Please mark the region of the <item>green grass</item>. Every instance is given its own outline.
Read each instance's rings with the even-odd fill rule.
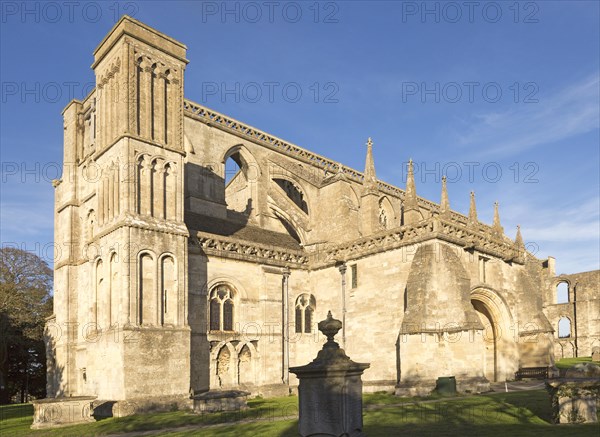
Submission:
[[[537,436],[599,436],[599,424],[579,425],[554,425],[550,423],[551,412],[549,394],[543,390],[535,390],[461,397],[456,399],[420,399],[400,398],[384,393],[364,394],[364,432],[371,437],[397,435],[415,436],[432,435],[439,437],[462,435],[469,435],[497,437],[501,435]],[[103,420],[95,423],[48,430],[33,431],[29,429],[32,419],[31,405],[0,406],[0,433],[2,437],[33,436],[97,436],[147,430],[159,430],[161,436],[179,437],[186,436],[220,437],[269,436],[297,436],[297,397],[292,397],[266,399],[254,399],[249,401],[250,409],[245,412],[199,415],[182,412],[158,413]],[[230,422],[247,418],[254,422],[205,427],[201,431],[196,426]]]
[[[283,397],[266,399],[256,398],[248,401],[249,409],[241,411],[200,415],[182,411],[146,414],[142,414],[121,418],[111,418],[88,424],[76,425],[54,429],[34,430],[29,429],[32,422],[33,407],[29,404],[0,406],[0,436],[51,436],[62,437],[97,436],[135,431],[154,430],[192,425],[206,425],[244,420],[257,420],[271,421],[275,418],[285,417],[296,418],[298,413],[297,397]]]
[[[560,360],[555,363],[556,367],[561,370],[565,370],[570,368],[577,364],[591,362],[591,356],[589,357],[582,357],[568,358],[564,358]]]
[[[31,425],[33,416],[33,404],[13,404],[9,405],[4,405],[0,406],[0,436],[27,435],[23,432],[28,430]]]

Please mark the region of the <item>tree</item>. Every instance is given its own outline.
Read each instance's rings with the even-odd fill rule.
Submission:
[[[47,263],[35,254],[17,248],[5,247],[0,250],[0,404],[9,403],[12,397],[20,393],[20,402],[26,402],[30,394],[37,398],[45,396],[46,357],[43,336],[45,321],[52,312],[52,295],[53,273]]]

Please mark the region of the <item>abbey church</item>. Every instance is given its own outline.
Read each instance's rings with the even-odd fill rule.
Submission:
[[[183,98],[187,46],[131,18],[124,16],[94,50],[95,89],[82,101],[72,100],[64,110],[64,175],[55,184],[55,242],[69,242],[69,252],[55,263],[54,314],[47,324],[48,397],[93,396],[101,400],[161,403],[211,391],[240,390],[267,396],[292,393],[299,383],[287,369],[310,362],[325,341],[316,325],[329,311],[344,324],[337,338],[352,360],[372,364],[363,376],[364,391],[386,390],[407,396],[431,392],[438,377],[455,376],[459,391],[479,392],[488,390],[491,381],[513,380],[518,369],[544,367],[553,372],[555,360],[565,356],[590,356],[592,348],[600,345],[600,296],[598,271],[556,277],[553,258],[539,259],[527,252],[519,230],[503,230],[497,204],[492,225],[479,222],[473,192],[468,216],[453,212],[444,181],[435,202],[418,196],[410,163],[405,187],[399,188],[377,180],[371,139],[364,139],[365,169],[362,173]],[[559,303],[556,288],[566,286],[568,299]]]

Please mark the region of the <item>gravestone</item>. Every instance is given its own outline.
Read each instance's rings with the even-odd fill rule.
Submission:
[[[318,328],[328,339],[313,361],[307,365],[289,368],[290,372],[295,373],[300,381],[298,390],[299,396],[299,433],[301,437],[309,436],[313,437],[324,436],[343,436],[354,437],[365,436],[362,432],[363,423],[362,418],[362,385],[361,374],[371,365],[367,363],[354,363],[333,339],[342,326],[341,321],[334,319],[329,311],[326,320],[319,322]]]
[[[592,348],[592,355],[591,357],[593,362],[600,362],[600,346],[596,346]]]

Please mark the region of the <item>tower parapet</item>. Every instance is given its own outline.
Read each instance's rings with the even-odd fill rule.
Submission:
[[[97,133],[101,147],[107,147],[121,135],[130,135],[159,145],[167,149],[183,153],[183,80],[185,67],[187,63],[185,45],[125,15],[98,46],[94,53],[94,62],[92,66],[96,74],[98,114],[103,120]]]

